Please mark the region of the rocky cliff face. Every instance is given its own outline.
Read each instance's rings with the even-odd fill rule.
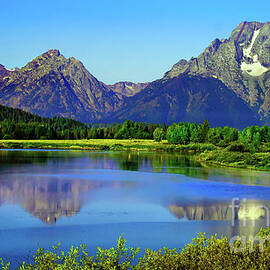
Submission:
[[[19,108],[43,116],[51,117],[55,115],[76,119],[84,122],[99,121],[103,116],[118,109],[123,102],[124,98],[132,96],[139,92],[146,87],[149,83],[142,83],[120,82],[113,85],[106,85],[98,80],[88,72],[81,62],[72,57],[67,59],[57,50],[51,50],[36,58],[21,69],[8,70],[2,65],[0,65],[0,104],[15,108]]]
[[[199,57],[190,59],[189,61],[179,61],[170,71],[165,74],[163,80],[168,80],[181,74],[190,75],[198,75],[207,78],[217,78],[242,99],[247,102],[254,112],[258,113],[260,119],[268,123],[270,120],[270,23],[247,22],[243,22],[233,31],[229,39],[222,39],[224,40],[215,39],[210,45]]]

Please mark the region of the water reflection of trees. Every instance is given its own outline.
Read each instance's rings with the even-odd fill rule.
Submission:
[[[268,186],[270,185],[269,178],[269,172],[263,172],[247,170],[243,169],[225,168],[209,166],[197,162],[192,155],[173,152],[123,152],[111,152],[108,157],[118,163],[119,168],[125,170],[131,170],[150,171],[185,175],[189,177],[207,180],[218,181],[226,181],[251,185],[263,185]]]
[[[158,172],[164,172],[178,174],[182,174],[193,177],[199,176],[204,178],[208,177],[208,171],[199,171],[196,169],[201,168],[201,164],[193,159],[191,155],[185,155],[177,153],[151,152],[152,153],[142,152],[117,152],[115,153],[110,153],[109,156],[118,163],[120,169],[127,170],[142,170]]]
[[[264,185],[269,186],[269,172],[260,172],[247,170],[223,168],[212,167],[208,167],[197,162],[192,155],[183,154],[172,152],[138,152],[134,151],[108,152],[68,151],[67,151],[0,151],[0,170],[7,168],[20,167],[28,165],[36,165],[45,167],[48,162],[52,163],[56,166],[62,167],[66,164],[72,168],[80,168],[80,167],[96,169],[117,169],[135,171],[142,171],[159,172],[185,175],[185,176],[202,179],[207,179],[217,181],[229,181],[238,182],[244,184]],[[82,166],[80,160],[85,160]],[[70,162],[72,160],[75,162]]]
[[[83,152],[75,151],[67,152],[69,151],[53,151],[27,150],[23,151],[19,150],[8,150],[10,151],[1,150],[0,153],[0,169],[3,169],[13,167],[22,167],[28,165],[46,165],[49,161],[52,162],[64,162],[71,159],[82,157],[84,154]]]

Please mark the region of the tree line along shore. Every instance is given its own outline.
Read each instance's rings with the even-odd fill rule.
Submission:
[[[203,123],[181,122],[170,125],[136,122],[127,119],[124,123],[108,124],[86,124],[70,119],[58,117],[48,118],[39,116],[16,109],[5,107],[0,105],[0,148],[5,149],[9,148],[14,149],[64,149],[97,150],[164,151],[168,151],[191,152],[198,161],[225,166],[244,168],[270,170],[270,126],[251,126],[241,130],[230,127],[211,127],[206,119]]]

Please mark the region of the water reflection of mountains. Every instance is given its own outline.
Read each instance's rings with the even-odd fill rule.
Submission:
[[[70,217],[78,213],[83,205],[94,199],[91,195],[97,190],[108,187],[113,188],[119,188],[120,185],[126,185],[127,183],[111,181],[113,182],[85,181],[80,179],[64,180],[56,178],[45,179],[41,177],[35,177],[34,181],[19,178],[12,180],[0,181],[0,205],[6,202],[10,204],[19,204],[28,212],[48,224],[54,224],[62,216]],[[184,203],[170,203],[167,207],[170,212],[179,219],[196,220],[242,220],[246,219],[248,220],[269,219],[268,209],[270,209],[270,202],[249,201],[245,202],[241,201],[236,203],[233,212],[231,202],[203,202],[194,204]]]
[[[85,199],[82,195],[90,192],[95,189],[100,188],[105,183],[96,182],[90,181],[92,182],[77,180],[61,180],[53,178],[49,180],[41,179],[39,180],[35,179],[34,181],[17,179],[12,181],[9,180],[0,182],[0,205],[6,202],[10,204],[20,204],[25,210],[46,223],[51,224],[55,223],[61,216],[69,217],[79,212],[83,204]]]
[[[47,179],[36,176],[22,177],[22,173],[42,173],[44,168],[46,172],[51,170],[52,174],[55,170],[80,169],[116,169],[137,171],[137,170],[153,172],[179,173],[191,177],[205,179],[210,179],[215,176],[226,179],[235,177],[239,182],[250,183],[256,183],[262,179],[269,181],[269,174],[264,179],[260,173],[234,170],[204,168],[190,157],[181,155],[176,153],[146,153],[124,152],[84,152],[76,151],[72,152],[64,151],[55,152],[47,151],[0,151],[0,168],[1,172],[0,187],[0,205],[6,202],[12,204],[19,204],[28,212],[45,222],[49,224],[55,223],[60,217],[65,216],[69,217],[79,212],[81,208],[87,201],[91,201],[94,191],[108,186],[112,187],[127,184],[122,182],[112,181],[103,182],[97,181],[86,181],[79,179],[62,179],[58,177]],[[212,204],[206,203],[185,205],[187,204],[175,203],[169,203],[168,210],[179,219],[185,218],[189,220],[231,220],[231,215],[229,204],[231,202],[224,203],[216,202]],[[237,209],[235,219],[240,220],[244,217],[258,219],[266,217],[266,209],[259,209],[256,202],[248,202],[246,211],[242,206]],[[264,204],[268,207],[270,207],[269,203]]]
[[[259,220],[257,219],[269,220],[270,202],[266,202],[253,200],[242,200],[240,201],[236,200],[233,205],[233,201],[223,202],[218,202],[195,204],[169,204],[168,208],[170,212],[180,219],[195,220]]]

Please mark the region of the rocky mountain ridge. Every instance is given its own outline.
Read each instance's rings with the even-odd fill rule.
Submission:
[[[0,67],[0,104],[7,106],[22,109],[43,116],[51,117],[55,115],[60,115],[64,117],[72,118],[87,122],[100,119],[103,114],[116,110],[121,104],[123,99],[126,95],[132,96],[132,88],[126,90],[126,83],[123,87],[123,94],[121,91],[121,86],[108,86],[98,80],[91,74],[87,70],[81,62],[72,57],[67,59],[57,50],[53,49],[37,57],[21,69],[9,70],[2,65]],[[135,88],[134,93],[143,86],[133,84],[128,84]]]
[[[81,62],[72,57],[67,59],[57,50],[51,50],[39,56],[20,69],[9,70],[0,64],[0,104],[21,109],[47,117],[58,115],[79,120],[85,122],[117,122],[129,119],[138,121],[157,122],[201,121],[207,118],[212,125],[229,125],[239,127],[254,124],[270,124],[270,23],[248,22],[243,22],[234,29],[228,39],[215,39],[198,58],[192,58],[188,61],[183,59],[177,63],[159,80],[148,83],[119,82],[113,85],[107,85],[97,79],[87,71]]]

